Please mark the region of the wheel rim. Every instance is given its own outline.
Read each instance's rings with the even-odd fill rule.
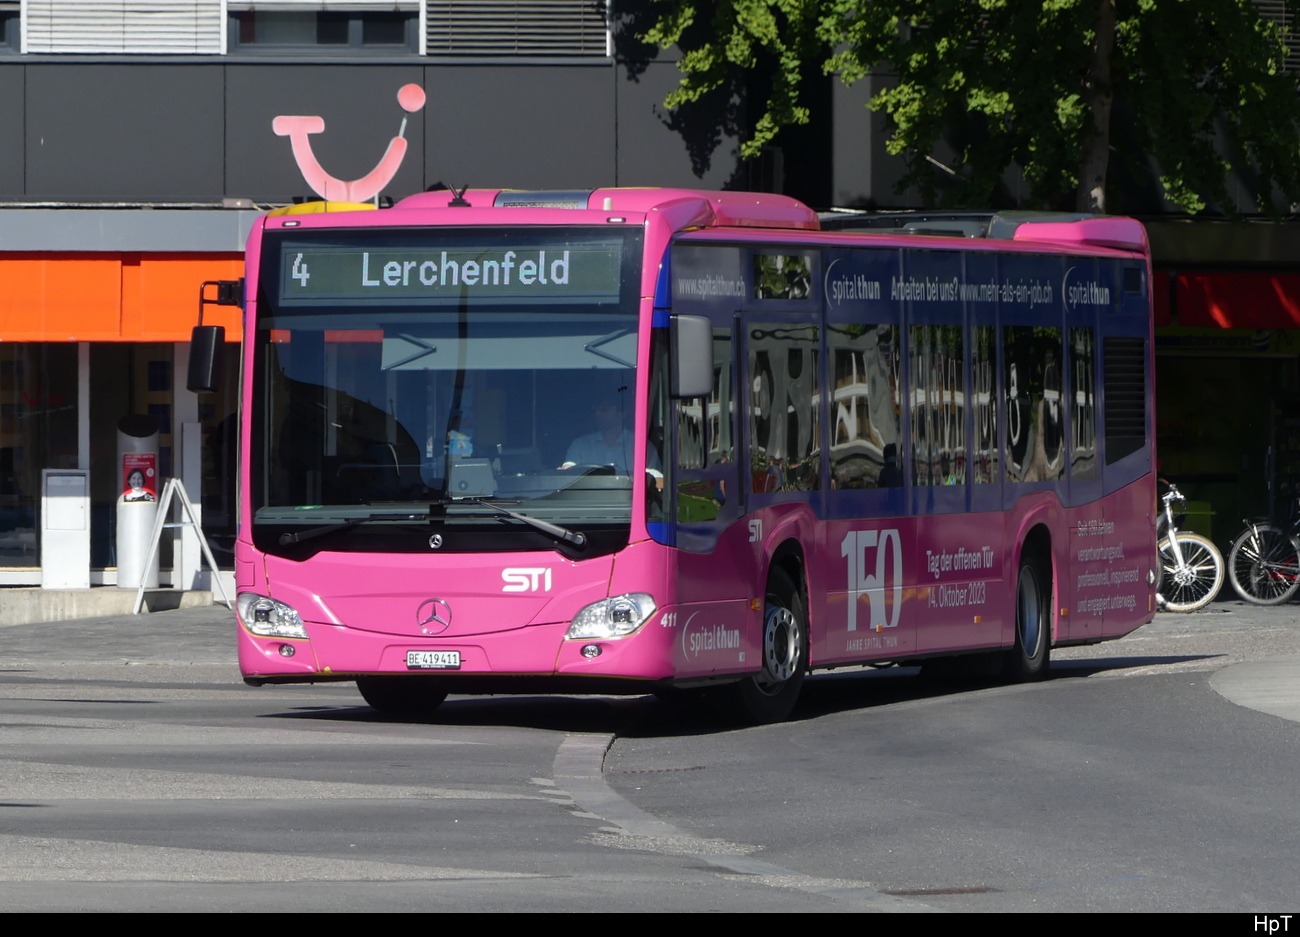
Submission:
[[[1293,591],[1300,573],[1300,561],[1288,537],[1278,531],[1263,529],[1243,541],[1234,558],[1234,575],[1252,596],[1266,600],[1277,599]]]
[[[1041,596],[1036,573],[1032,567],[1026,566],[1020,572],[1017,594],[1017,628],[1021,647],[1026,658],[1031,659],[1037,655],[1043,636]]]
[[[1178,548],[1182,555],[1181,565],[1174,557],[1172,544],[1167,540],[1161,543],[1162,580],[1159,590],[1170,610],[1191,610],[1207,603],[1213,599],[1221,583],[1220,562],[1207,544],[1179,535]]]
[[[777,692],[782,685],[796,674],[801,664],[802,635],[799,620],[790,610],[780,606],[769,606],[765,620],[763,650],[763,673],[757,680],[759,688],[768,693]]]

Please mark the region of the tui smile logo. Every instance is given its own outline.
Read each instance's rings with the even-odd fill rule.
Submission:
[[[318,116],[276,116],[273,121],[273,130],[276,135],[290,137],[293,155],[304,178],[313,191],[327,201],[350,202],[364,202],[377,196],[392,180],[401,164],[407,149],[407,142],[404,137],[408,117],[422,109],[426,102],[425,92],[419,85],[412,83],[402,87],[397,94],[398,103],[405,112],[397,136],[392,138],[385,153],[376,167],[363,177],[352,181],[343,181],[329,174],[320,164],[313,151],[310,136],[325,131],[324,119]]]

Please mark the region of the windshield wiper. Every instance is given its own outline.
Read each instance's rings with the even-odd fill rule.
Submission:
[[[584,546],[587,540],[586,535],[579,531],[572,531],[562,526],[545,521],[509,510],[492,501],[477,497],[462,497],[434,503],[441,505],[447,505],[467,503],[478,504],[532,527],[560,541],[579,547]]]
[[[369,514],[353,517],[339,523],[310,528],[302,531],[282,533],[279,538],[280,545],[289,545],[336,531],[368,523],[390,521],[419,521],[427,523],[430,519],[429,513],[425,512],[410,513],[377,512]]]
[[[341,530],[368,523],[401,521],[429,523],[437,519],[431,509],[458,504],[474,504],[483,506],[501,515],[523,523],[556,539],[580,548],[586,544],[588,538],[581,532],[506,509],[499,504],[479,497],[464,497],[429,502],[429,510],[422,512],[375,512],[350,518],[341,522],[294,532],[283,532],[279,538],[280,545],[290,545]]]

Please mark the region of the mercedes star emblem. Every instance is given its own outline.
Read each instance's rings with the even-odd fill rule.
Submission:
[[[430,635],[441,634],[451,625],[452,615],[450,604],[438,598],[430,598],[421,603],[417,610],[417,624],[423,634]]]

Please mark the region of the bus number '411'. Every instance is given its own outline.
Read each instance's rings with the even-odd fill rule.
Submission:
[[[848,605],[847,630],[856,631],[858,626],[857,618],[860,597],[866,596],[870,609],[870,629],[891,628],[898,626],[902,600],[902,554],[900,533],[897,529],[873,530],[848,531],[841,544],[841,555],[847,560],[848,584]],[[868,565],[875,565],[873,574],[867,574]],[[869,561],[869,553],[874,554],[874,564]],[[886,589],[890,595],[886,601]]]

